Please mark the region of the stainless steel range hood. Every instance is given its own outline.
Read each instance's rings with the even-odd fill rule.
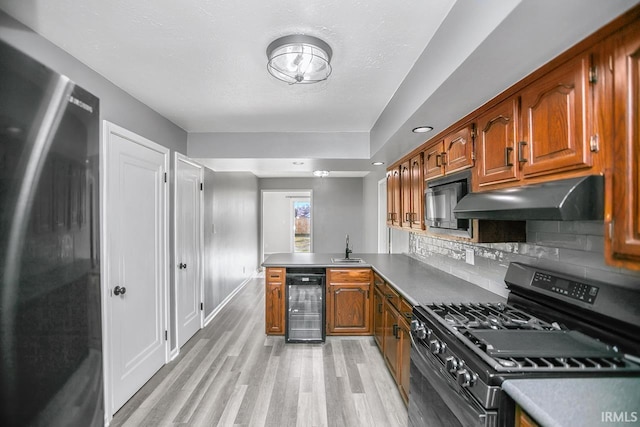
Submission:
[[[469,193],[461,199],[454,209],[455,217],[462,219],[519,220],[553,220],[560,221],[583,220],[603,220],[604,204],[604,178],[599,175],[586,176],[504,189],[473,193]]]

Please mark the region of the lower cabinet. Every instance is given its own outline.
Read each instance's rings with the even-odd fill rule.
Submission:
[[[269,335],[284,335],[285,330],[284,296],[285,268],[267,268],[265,279],[265,299],[266,303],[265,310],[265,332]]]
[[[373,330],[374,338],[381,351],[383,351],[384,333],[384,293],[380,288],[378,280],[382,280],[374,272],[374,291],[373,314]],[[380,283],[384,286],[384,280]]]
[[[530,418],[526,412],[518,405],[516,406],[515,423],[515,427],[538,427],[538,424]]]
[[[373,321],[374,325],[374,337],[379,348],[382,353],[387,366],[398,386],[401,396],[408,405],[410,377],[410,354],[411,350],[410,323],[412,312],[412,306],[401,297],[393,287],[385,283],[379,276],[374,275],[375,288]]]
[[[348,268],[350,269],[327,269],[327,306],[326,310],[328,335],[372,335],[372,321],[371,316],[373,301],[372,270],[368,269]]]

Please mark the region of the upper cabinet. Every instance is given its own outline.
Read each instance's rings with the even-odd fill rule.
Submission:
[[[412,200],[411,201],[412,192],[411,183],[412,185],[410,166],[410,160],[407,160],[400,165],[401,209],[401,226],[407,228],[411,228]]]
[[[424,194],[423,161],[423,153],[419,153],[410,159],[410,189],[411,197],[409,221],[410,228],[419,230],[424,229],[423,200]]]
[[[516,149],[518,137],[517,119],[518,115],[518,97],[512,97],[485,112],[477,120],[477,130],[478,134],[476,142],[477,153],[476,176],[476,183],[480,187],[495,183],[509,182],[518,179],[518,166]]]
[[[400,226],[400,213],[401,209],[400,202],[401,197],[400,194],[400,171],[398,167],[392,168],[387,171],[387,225],[394,226]]]
[[[608,263],[640,271],[640,27],[636,22],[615,35],[608,43],[612,48],[611,62],[613,66],[613,149],[607,163],[605,202],[605,256]]]
[[[426,180],[444,175],[472,167],[474,163],[474,146],[473,142],[474,128],[472,124],[468,124],[449,134],[441,140],[437,140],[427,143],[424,153],[424,179]]]
[[[522,163],[522,175],[527,178],[559,172],[571,169],[588,168],[592,166],[592,159],[590,146],[589,123],[592,114],[589,75],[591,66],[590,55],[581,55],[540,78],[521,91],[521,137],[517,149],[518,154],[517,162]]]

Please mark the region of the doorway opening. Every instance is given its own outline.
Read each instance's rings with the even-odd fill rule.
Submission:
[[[269,255],[275,253],[301,253],[313,251],[312,200],[312,190],[262,190],[262,262]]]

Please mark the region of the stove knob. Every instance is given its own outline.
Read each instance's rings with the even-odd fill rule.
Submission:
[[[477,375],[474,373],[466,369],[462,369],[457,372],[456,377],[458,384],[462,387],[471,387],[476,384],[477,379]]]
[[[430,346],[429,344],[430,351],[434,354],[443,353],[445,349],[446,344],[442,343],[436,339],[429,341]]]
[[[412,320],[411,325],[411,330],[414,331],[418,339],[424,340],[426,338],[431,334],[431,331],[425,327],[424,323],[421,322],[416,320]]]
[[[462,365],[462,364],[458,358],[451,356],[446,358],[446,369],[450,372],[455,374],[458,370]]]

